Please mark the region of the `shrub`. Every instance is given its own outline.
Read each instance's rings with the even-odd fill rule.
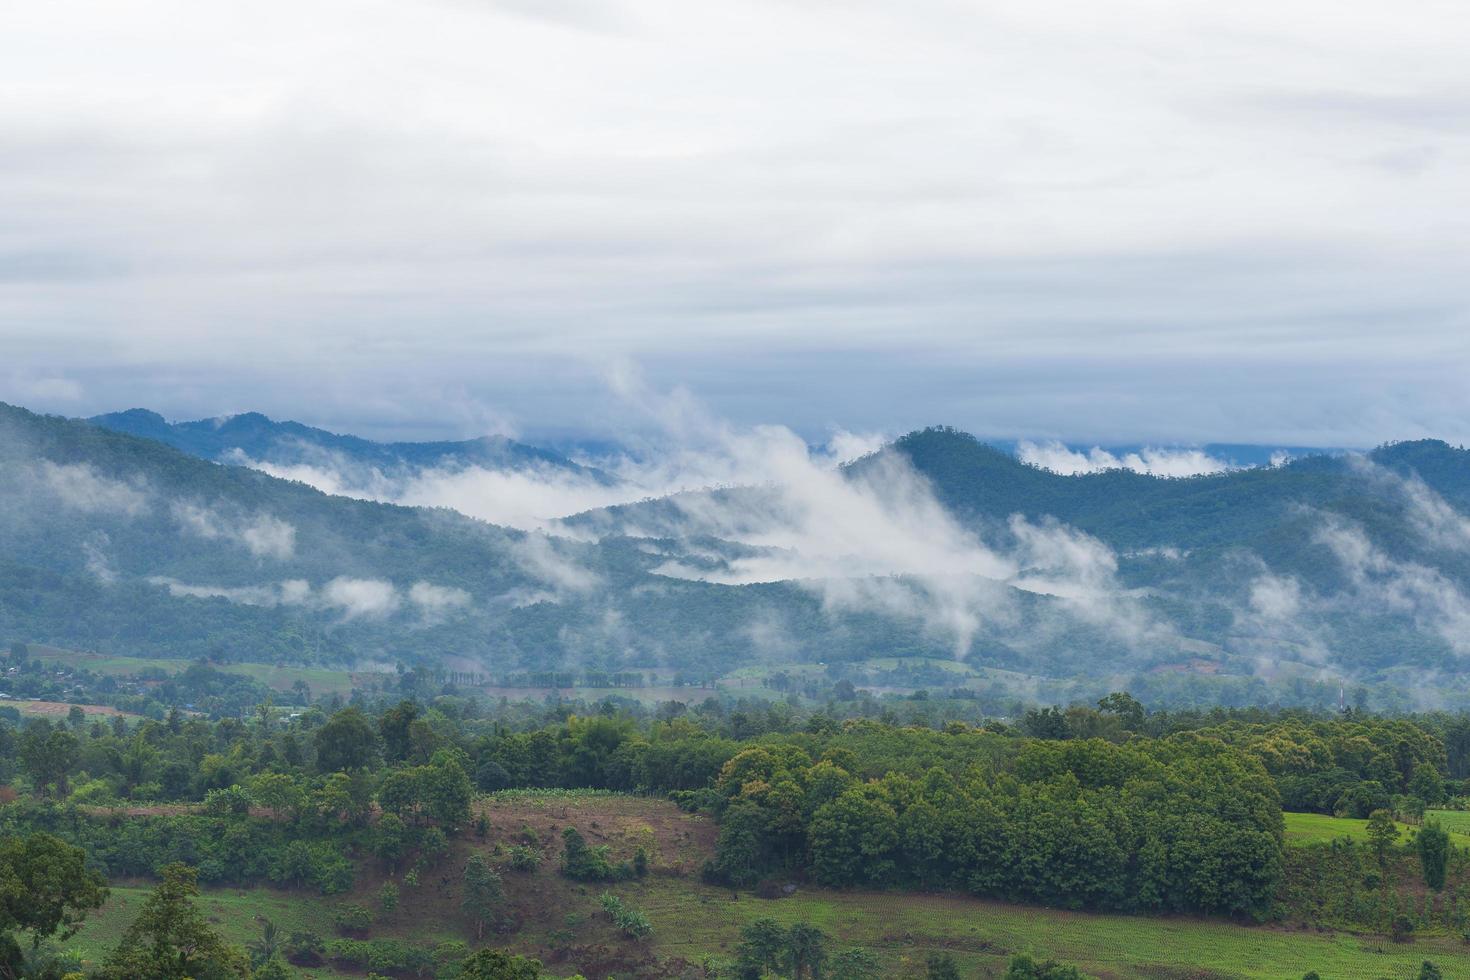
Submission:
[[[237,784],[227,788],[210,790],[205,794],[204,809],[207,814],[213,816],[223,816],[242,815],[247,814],[252,801],[248,792],[241,786]]]
[[[615,867],[609,862],[607,846],[589,847],[580,833],[574,828],[569,827],[564,831],[563,874],[572,880],[605,882],[625,879],[632,876],[632,868],[626,864]]]
[[[309,931],[297,931],[291,933],[283,945],[283,951],[288,961],[295,965],[309,967],[321,966],[327,946],[316,933]]]
[[[540,853],[533,848],[522,845],[512,845],[508,850],[510,867],[514,870],[528,872],[536,870],[540,862]]]
[[[600,898],[601,906],[621,931],[630,938],[640,940],[651,934],[653,930],[651,923],[644,914],[610,893],[604,893]]]
[[[378,893],[379,903],[385,913],[391,913],[396,909],[400,894],[398,885],[390,880],[383,883]]]
[[[365,931],[372,925],[373,916],[370,910],[360,904],[350,903],[344,903],[335,909],[333,915],[334,925],[341,931],[349,933],[360,933]]]

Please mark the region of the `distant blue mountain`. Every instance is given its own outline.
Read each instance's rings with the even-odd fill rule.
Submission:
[[[282,466],[345,462],[389,471],[410,468],[481,466],[486,468],[514,470],[544,468],[564,470],[608,485],[617,481],[598,469],[579,465],[563,455],[496,435],[459,441],[379,443],[351,435],[342,435],[292,421],[278,421],[256,412],[216,418],[171,423],[154,411],[137,408],[88,418],[89,423],[109,430],[159,441],[194,456],[219,462],[236,462],[240,453],[252,460]]]

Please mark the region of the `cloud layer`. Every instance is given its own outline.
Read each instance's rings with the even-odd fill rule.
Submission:
[[[943,421],[986,435],[1037,433],[1066,439],[1357,445],[1430,433],[1462,441],[1470,413],[1463,276],[1470,202],[1465,6],[1433,2],[1411,15],[1367,0],[1159,4],[1127,0],[1096,9],[1067,0],[839,5],[611,0],[545,4],[451,0],[353,5],[334,0],[260,0],[255,4],[57,0],[9,10],[0,46],[0,177],[0,397],[76,414],[146,402],[176,417],[252,408],[372,434],[476,434],[506,415],[526,432],[617,431],[632,417],[609,411],[597,378],[617,357],[638,357],[660,385],[683,378],[741,424],[778,420],[809,436],[829,425],[899,429]]]

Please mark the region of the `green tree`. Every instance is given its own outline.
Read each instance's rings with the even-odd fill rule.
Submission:
[[[785,948],[785,960],[792,976],[797,980],[810,976],[817,980],[821,975],[821,970],[827,958],[826,946],[827,938],[822,929],[807,923],[797,923],[787,930]]]
[[[1385,863],[1388,851],[1399,838],[1400,831],[1388,809],[1379,809],[1372,812],[1368,820],[1367,833],[1372,847],[1381,865]]]
[[[63,799],[69,794],[68,777],[77,760],[80,745],[75,735],[58,726],[54,728],[43,719],[30,725],[20,739],[20,757],[22,766],[28,776],[38,797],[44,797],[51,793],[58,799]]]
[[[1083,980],[1077,968],[1049,960],[1038,963],[1029,956],[1023,954],[1015,957],[1011,960],[1007,971],[1002,980]]]
[[[400,888],[396,882],[389,880],[383,883],[378,892],[379,903],[385,914],[390,914],[396,910],[400,896]]]
[[[281,952],[283,939],[273,921],[266,916],[256,916],[261,928],[261,936],[247,942],[245,946],[253,967],[258,968],[272,960]]]
[[[831,959],[826,973],[828,980],[876,980],[880,975],[879,963],[876,956],[867,950],[859,947],[853,947],[835,954]]]
[[[947,953],[932,953],[927,957],[926,966],[926,974],[927,980],[960,980],[957,967],[952,956]]]
[[[405,700],[382,714],[379,719],[379,731],[382,737],[386,757],[390,761],[398,762],[407,760],[412,750],[411,727],[419,715],[419,706],[411,700]]]
[[[254,801],[270,810],[273,818],[279,820],[282,816],[298,814],[305,805],[306,795],[304,791],[291,776],[280,773],[267,772],[254,775],[249,782],[249,792]]]
[[[820,883],[837,886],[883,882],[893,869],[893,853],[898,842],[897,818],[892,807],[878,799],[874,799],[864,787],[854,787],[816,811],[811,821],[809,835],[814,875]]]
[[[512,954],[502,950],[485,948],[462,960],[457,976],[459,980],[539,980],[541,967],[539,960]]]
[[[1096,702],[1100,711],[1117,716],[1127,730],[1136,732],[1142,728],[1146,715],[1143,705],[1131,695],[1126,692],[1113,692]]]
[[[63,940],[70,938],[79,927],[87,911],[101,906],[109,895],[102,875],[85,867],[85,852],[47,833],[33,833],[26,837],[0,837],[0,976],[13,977],[18,975],[22,952],[13,932],[28,935],[33,950],[45,939],[55,936]]]
[[[373,829],[371,848],[374,854],[391,867],[395,867],[407,851],[409,844],[409,831],[401,818],[394,813],[384,813]]]
[[[1407,785],[1407,790],[1409,794],[1421,800],[1428,806],[1436,806],[1443,802],[1446,797],[1444,781],[1437,767],[1430,762],[1422,762],[1415,766]]]
[[[1425,823],[1416,836],[1414,844],[1419,856],[1425,882],[1432,890],[1441,891],[1444,886],[1450,847],[1449,835],[1438,822],[1432,820]]]
[[[442,749],[435,752],[429,764],[422,773],[421,795],[430,816],[446,827],[457,828],[467,823],[470,817],[470,805],[474,792],[473,785],[465,770],[461,754],[456,750]]]
[[[742,942],[737,953],[740,967],[745,974],[758,977],[767,970],[776,970],[781,964],[787,945],[787,931],[772,919],[760,917],[741,929]]]
[[[317,754],[317,770],[322,773],[349,771],[371,765],[376,753],[377,738],[372,726],[360,709],[352,706],[336,712],[315,734],[314,738]]]
[[[104,961],[102,976],[108,980],[238,980],[249,976],[248,961],[242,952],[226,943],[209,925],[193,903],[198,891],[195,869],[176,863],[162,868],[163,880],[143,904],[136,919]]]
[[[1435,964],[1429,961],[1424,961],[1417,976],[1417,980],[1443,980],[1442,974]]]
[[[461,906],[473,923],[477,940],[481,940],[486,926],[495,920],[503,899],[502,879],[480,853],[474,853],[467,861],[462,874],[464,890]]]
[[[250,976],[250,980],[292,980],[292,974],[288,971],[279,958],[272,958],[256,967]]]

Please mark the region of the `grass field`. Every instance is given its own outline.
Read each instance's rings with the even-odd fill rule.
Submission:
[[[1443,827],[1453,835],[1463,835],[1470,840],[1470,811],[1444,810],[1428,810],[1425,818],[1438,820]]]
[[[15,707],[21,714],[53,718],[66,718],[73,707],[80,707],[85,716],[120,716],[135,718],[140,716],[108,706],[98,705],[75,705],[66,702],[34,701],[23,699],[6,699],[0,702],[0,706]]]
[[[275,690],[289,691],[298,680],[307,682],[314,696],[337,694],[347,697],[355,686],[362,686],[374,679],[390,679],[388,674],[359,673],[328,668],[282,666],[259,663],[226,663],[212,665],[220,671],[252,677]],[[30,656],[45,663],[84,669],[101,674],[115,676],[134,675],[146,669],[156,669],[172,675],[190,667],[191,661],[179,659],[114,656],[31,644]]]
[[[1284,813],[1286,842],[1292,844],[1327,843],[1334,839],[1346,837],[1361,843],[1368,842],[1367,819],[1340,818],[1308,813]],[[1460,812],[1458,822],[1442,818],[1441,822],[1450,833],[1452,843],[1460,847],[1470,847],[1470,818],[1470,813]],[[1402,844],[1418,829],[1414,826],[1399,823]],[[1428,816],[1443,815],[1455,816],[1457,811],[1430,811]]]
[[[722,961],[734,956],[741,926],[757,918],[812,922],[833,937],[835,949],[863,946],[879,957],[884,978],[921,978],[929,952],[950,952],[966,977],[1000,977],[1011,955],[1025,951],[1063,959],[1104,980],[1293,980],[1314,969],[1326,980],[1412,980],[1424,959],[1435,961],[1446,977],[1470,977],[1470,948],[1456,937],[1421,935],[1413,944],[1396,945],[1382,937],[1249,926],[1213,920],[1087,914],[973,899],[956,895],[824,890],[802,886],[790,897],[768,900],[700,884],[698,870],[713,847],[716,827],[708,820],[683,813],[661,799],[594,793],[535,791],[498,794],[477,803],[492,825],[487,840],[459,839],[448,858],[403,899],[395,913],[373,928],[372,936],[405,938],[422,943],[471,938],[459,910],[459,869],[471,851],[485,851],[497,863],[496,844],[531,841],[543,857],[534,874],[503,870],[508,911],[518,928],[488,940],[541,958],[555,976],[583,972],[589,977],[676,976],[661,969],[680,959],[694,972],[708,955]],[[257,915],[270,917],[284,933],[306,928],[330,939],[332,910],[338,902],[353,901],[373,908],[383,873],[366,864],[352,893],[327,899],[308,891],[287,892],[269,888],[208,889],[200,901],[203,911],[228,938],[241,943],[258,935]],[[627,858],[641,845],[652,855],[648,878],[609,887],[649,916],[656,930],[645,944],[619,938],[598,908],[604,886],[573,883],[557,874],[561,829],[574,825],[595,845],[608,845],[615,859]],[[140,907],[147,888],[125,882],[70,944],[94,962],[115,942]],[[350,975],[323,966],[300,974],[320,978]]]

